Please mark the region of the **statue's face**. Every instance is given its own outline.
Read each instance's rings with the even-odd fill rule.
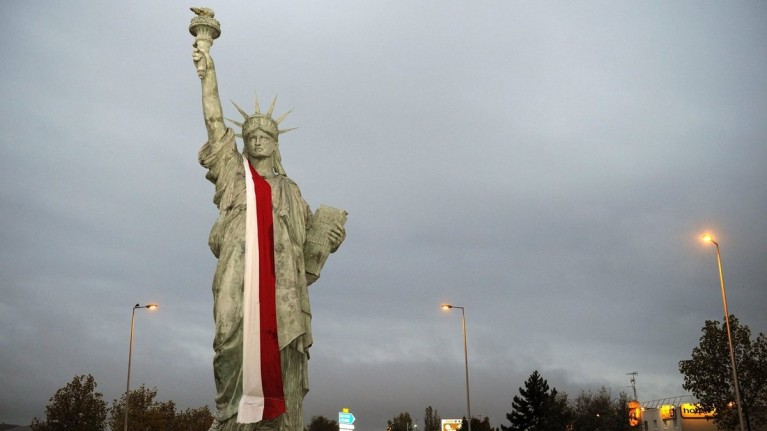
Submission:
[[[245,148],[245,153],[249,156],[255,158],[264,158],[271,157],[277,145],[275,139],[265,132],[261,130],[256,130],[256,131],[243,136]]]

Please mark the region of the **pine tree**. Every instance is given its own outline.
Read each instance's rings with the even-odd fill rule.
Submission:
[[[510,426],[501,425],[502,431],[560,431],[564,429],[569,419],[569,410],[566,395],[559,395],[556,389],[549,390],[549,386],[536,369],[524,384],[524,388],[519,388],[520,396],[514,396],[512,402],[512,412],[506,415],[507,419],[511,422]]]

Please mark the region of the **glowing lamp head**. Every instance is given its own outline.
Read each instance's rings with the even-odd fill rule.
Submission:
[[[159,308],[157,304],[148,304],[146,307],[147,309],[152,310]]]
[[[713,242],[713,238],[710,234],[706,234],[702,236],[702,240],[706,242]]]
[[[452,308],[453,308],[453,306],[449,304],[445,304],[441,305],[441,307],[443,310],[448,310]]]

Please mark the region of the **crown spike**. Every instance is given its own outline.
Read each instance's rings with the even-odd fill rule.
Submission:
[[[283,114],[277,119],[276,118],[275,122],[278,126],[293,110],[292,107],[291,109]]]
[[[261,114],[260,110],[260,106],[258,98],[257,91],[253,93],[256,95],[254,96],[255,102],[254,101],[255,107],[255,114]]]
[[[278,134],[281,134],[286,133],[290,131],[298,129],[298,127],[292,127],[294,128],[282,129],[278,130]]]
[[[223,118],[226,120],[230,122],[239,127],[242,127],[243,125],[243,123],[238,122],[234,120],[227,118]]]
[[[273,113],[276,103],[277,99],[277,95],[276,94],[268,110],[267,115],[267,116],[271,117]]]
[[[246,121],[249,117],[249,115],[239,106],[233,101],[231,101],[236,108],[241,114]]]

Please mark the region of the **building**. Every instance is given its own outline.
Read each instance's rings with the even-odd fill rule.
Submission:
[[[712,418],[711,412],[702,411],[692,396],[687,395],[641,403],[641,414],[640,423],[642,431],[717,431],[717,427]]]

